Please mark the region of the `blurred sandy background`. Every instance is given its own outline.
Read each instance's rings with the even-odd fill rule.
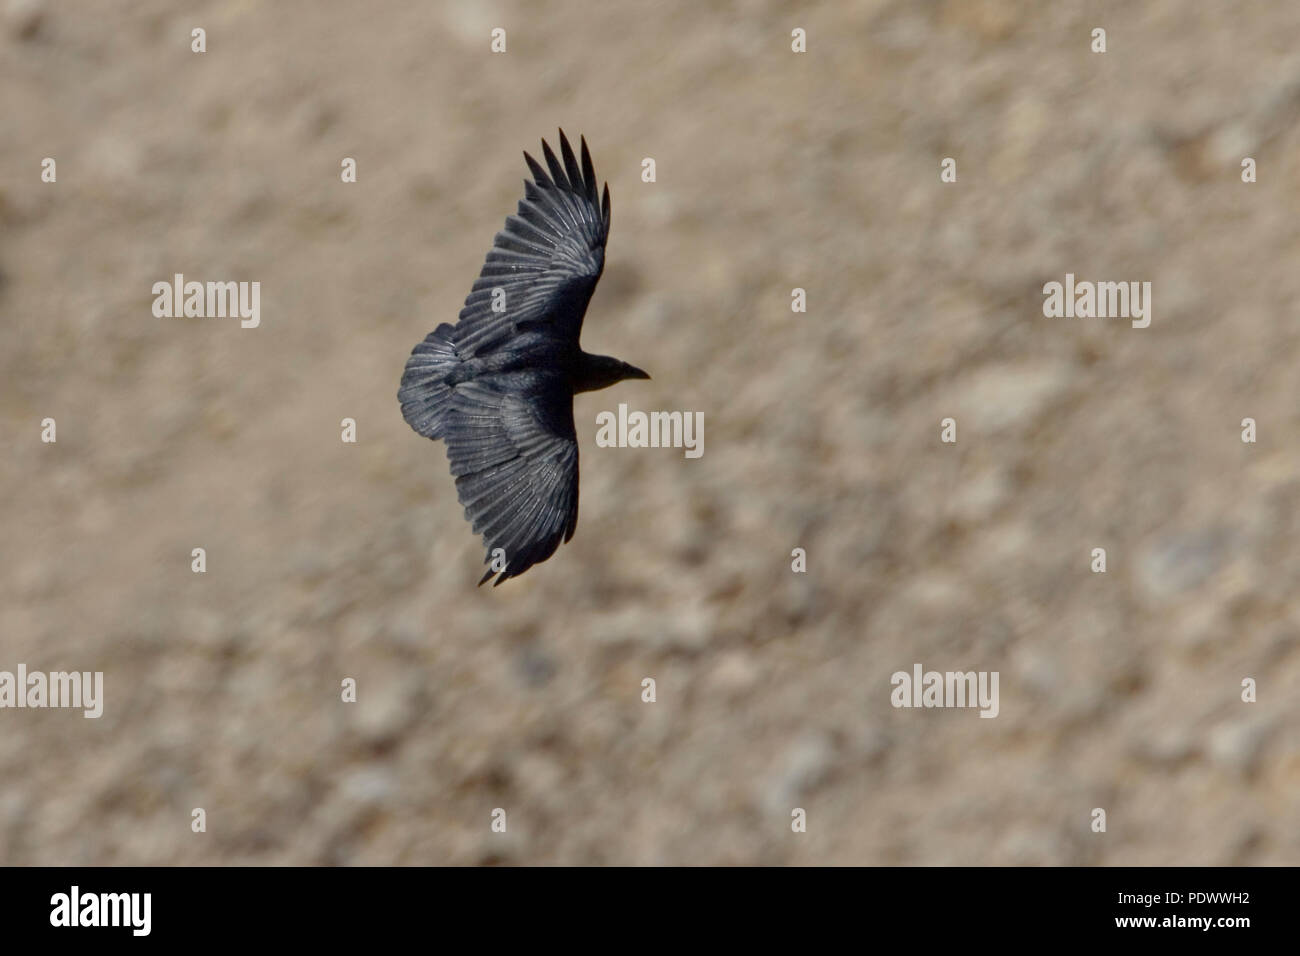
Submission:
[[[788,3],[4,3],[0,23],[0,435],[0,668],[104,670],[105,713],[0,710],[0,862],[11,864],[705,864],[1294,864],[1299,862],[1299,504],[1300,7],[1293,4],[916,2]],[[519,580],[476,590],[483,550],[463,520],[442,450],[405,426],[394,395],[410,347],[457,312],[527,172],[520,153],[560,127],[586,137],[614,200],[607,270],[588,313],[583,345],[647,368],[654,379],[577,398],[583,498],[576,539]],[[595,415],[620,403],[705,413],[705,454],[595,447]],[[890,708],[890,673],[924,667],[1001,672],[1001,714]],[[1152,281],[1154,323],[1044,318],[1042,285],[1069,272],[1082,279]],[[263,322],[153,318],[151,285],[178,272],[193,280],[260,280]],[[942,417],[958,419],[958,444],[939,444]],[[1089,572],[1091,548],[1107,548],[1109,573]],[[509,53],[489,54],[489,32],[505,27]],[[358,159],[359,183],[340,183],[342,157]],[[1258,160],[1259,183],[1240,182],[1241,157]],[[341,418],[358,420],[359,444],[340,442]],[[1107,29],[1109,53],[1089,52],[1092,27]],[[808,549],[809,573],[791,573],[791,548]],[[39,182],[42,157],[57,159],[58,184]],[[44,416],[58,420],[57,445],[38,441]],[[1240,702],[1242,678],[1259,680],[1259,703]],[[1108,833],[1089,832],[1091,808],[1108,810]],[[808,54],[789,52],[793,27],[808,30]],[[790,833],[791,808],[808,810],[808,833]],[[808,314],[790,313],[793,287],[808,290]],[[340,702],[340,680],[357,679],[359,703]],[[642,157],[657,159],[658,183],[640,183]],[[191,548],[207,548],[207,574],[190,572]],[[955,157],[959,182],[940,184],[939,163]],[[1245,416],[1258,420],[1258,445],[1239,441]],[[190,53],[192,27],[206,28],[208,53]],[[508,811],[508,833],[489,832],[494,807]],[[192,808],[206,809],[207,833],[190,833]],[[645,676],[657,679],[658,702],[640,702]]]

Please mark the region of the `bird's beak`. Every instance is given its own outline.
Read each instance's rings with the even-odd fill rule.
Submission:
[[[626,369],[627,374],[625,378],[632,379],[642,379],[647,380],[652,379],[650,375],[641,369],[628,365]]]

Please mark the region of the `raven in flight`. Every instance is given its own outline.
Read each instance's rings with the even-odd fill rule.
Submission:
[[[489,566],[495,549],[503,549],[506,562],[493,586],[549,558],[575,532],[578,510],[578,450],[573,415],[573,395],[650,375],[618,359],[582,352],[578,341],[586,308],[601,275],[610,220],[609,184],[598,199],[595,173],[585,139],[581,139],[581,167],[561,129],[561,163],[544,139],[541,144],[550,175],[527,151],[523,154],[535,181],[525,181],[525,197],[497,235],[455,325],[441,324],[415,347],[406,364],[398,396],[405,421],[420,435],[444,442],[459,499],[475,533],[483,535]],[[481,586],[499,567],[484,574]]]

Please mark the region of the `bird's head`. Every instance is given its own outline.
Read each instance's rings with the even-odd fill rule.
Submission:
[[[635,379],[650,379],[650,375],[643,370],[610,356],[596,355],[583,353],[575,384],[575,391],[580,392],[603,389],[624,380]]]

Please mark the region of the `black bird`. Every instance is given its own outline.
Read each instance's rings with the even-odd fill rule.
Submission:
[[[495,549],[503,549],[506,562],[493,586],[549,558],[575,531],[578,512],[578,451],[573,415],[573,394],[607,387],[625,379],[649,379],[649,374],[617,359],[583,352],[578,343],[585,311],[602,271],[611,215],[608,183],[598,199],[595,173],[585,139],[581,139],[581,167],[561,129],[562,165],[544,139],[541,146],[550,174],[527,152],[523,154],[535,181],[525,181],[525,197],[497,235],[455,325],[441,324],[415,348],[406,364],[398,396],[405,421],[420,435],[444,441],[459,499],[475,533],[483,535],[489,566]],[[501,565],[482,576],[481,586]]]

